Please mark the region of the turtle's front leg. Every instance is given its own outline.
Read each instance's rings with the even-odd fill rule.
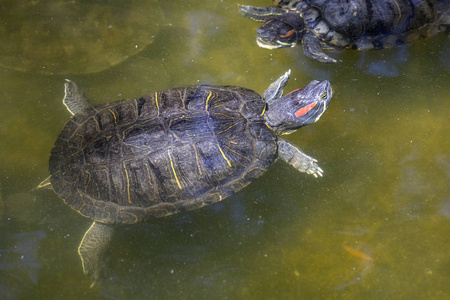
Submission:
[[[274,101],[282,96],[284,87],[285,87],[289,79],[291,72],[290,68],[287,72],[270,85],[265,91],[262,96],[264,101],[269,105],[271,105]]]
[[[104,270],[104,256],[108,248],[113,232],[113,226],[110,224],[106,224],[94,221],[90,228],[86,232],[79,246],[78,250],[82,263],[84,273],[92,278],[93,282],[91,286],[93,286],[98,279],[100,279]]]
[[[305,55],[310,58],[324,63],[336,63],[337,61],[324,53],[321,45],[320,42],[316,36],[311,32],[307,32],[303,37],[302,39],[302,43],[304,52]]]
[[[297,147],[291,143],[279,137],[277,141],[278,151],[278,156],[283,160],[291,165],[299,171],[302,172],[313,175],[315,177],[323,177],[323,171],[317,164],[317,160],[307,155],[303,152]]]
[[[285,11],[285,10],[281,8],[276,6],[262,7],[256,7],[248,5],[238,5],[239,7],[240,12],[244,17],[260,22],[265,22],[271,19],[275,16],[277,16],[281,15],[286,12]]]

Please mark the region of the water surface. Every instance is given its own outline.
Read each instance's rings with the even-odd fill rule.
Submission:
[[[0,68],[0,232],[0,298],[5,299],[366,299],[442,299],[450,296],[450,198],[449,189],[450,162],[449,155],[450,41],[444,34],[404,47],[379,51],[348,51],[330,54],[343,61],[334,65],[322,64],[306,59],[300,47],[272,51],[256,47],[255,31],[259,25],[238,15],[237,1],[183,1],[159,1],[162,16],[156,20],[161,26],[153,42],[139,53],[104,71],[82,75],[65,74],[54,75]],[[308,84],[313,79],[331,81],[336,93],[329,108],[319,122],[285,137],[318,160],[325,174],[319,179],[299,173],[281,161],[247,188],[224,201],[203,209],[151,222],[118,228],[111,245],[108,278],[91,289],[89,278],[83,275],[77,251],[78,244],[91,222],[70,209],[52,191],[32,192],[32,188],[48,176],[48,159],[53,143],[70,115],[62,104],[64,78],[70,78],[83,87],[92,104],[137,96],[177,86],[199,84],[233,84],[248,87],[262,93],[268,85],[288,69],[292,69],[292,76],[286,90],[290,91]],[[269,5],[270,1],[246,0],[246,4]]]

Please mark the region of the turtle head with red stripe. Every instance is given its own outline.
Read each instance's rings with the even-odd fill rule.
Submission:
[[[330,83],[327,81],[318,81],[314,80],[307,86],[303,88],[295,90],[270,102],[264,115],[267,125],[278,134],[283,134],[290,133],[303,126],[311,124],[316,122],[326,110],[330,104],[333,92]]]

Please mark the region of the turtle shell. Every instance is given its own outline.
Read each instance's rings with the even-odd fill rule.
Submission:
[[[299,13],[309,29],[321,40],[323,49],[341,49],[347,47],[357,49],[378,49],[408,43],[437,33],[446,29],[442,24],[449,24],[450,5],[448,1],[426,0],[413,1],[407,0],[355,0],[351,1],[345,0],[313,0],[309,1],[295,0],[274,0],[274,4]]]
[[[265,104],[260,95],[251,90],[234,86],[203,86],[177,88],[159,92],[138,98],[93,106],[79,112],[70,119],[59,136],[51,153],[50,162],[51,183],[56,193],[70,206],[84,216],[106,223],[133,223],[154,217],[159,217],[201,207],[221,200],[241,189],[264,172],[275,159],[276,149],[276,138],[265,123],[262,115],[265,109]]]
[[[161,22],[161,11],[158,7],[156,0],[144,1],[104,1],[94,0],[90,1],[82,0],[63,1],[57,0],[35,1],[25,1],[8,0],[0,2],[1,19],[0,28],[0,66],[26,72],[49,74],[83,74],[101,71],[119,63],[142,50],[153,41],[159,29],[158,21]]]

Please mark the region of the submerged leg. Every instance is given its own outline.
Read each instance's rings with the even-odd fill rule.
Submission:
[[[105,253],[107,251],[113,232],[113,226],[109,224],[105,224],[94,221],[90,228],[88,229],[83,238],[78,249],[79,254],[81,259],[84,273],[93,279],[92,286],[100,278],[103,272],[104,266],[103,262]]]
[[[303,36],[302,43],[305,55],[310,58],[316,60],[320,62],[329,63],[336,63],[336,60],[332,58],[324,53],[319,41],[315,35],[311,32],[308,32]]]
[[[291,71],[290,68],[287,72],[270,85],[265,91],[262,96],[264,100],[268,104],[270,105],[273,101],[273,100],[277,99],[282,96],[283,92],[283,88],[284,88],[288,81],[290,76]]]
[[[281,8],[276,6],[262,7],[257,7],[246,5],[238,5],[239,7],[240,12],[244,17],[260,22],[265,22],[271,19],[275,16],[282,15],[286,11]]]
[[[323,177],[323,170],[316,164],[317,160],[307,155],[303,152],[297,147],[291,143],[279,137],[277,142],[278,150],[278,156],[283,160],[291,165],[299,171],[302,172],[313,175],[315,177]]]

